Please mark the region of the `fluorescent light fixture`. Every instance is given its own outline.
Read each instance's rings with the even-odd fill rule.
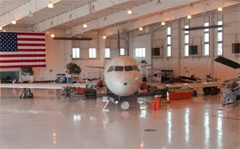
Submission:
[[[162,26],[166,24],[163,20],[161,23]]]
[[[2,27],[0,27],[0,30],[2,30]]]
[[[193,17],[189,14],[187,17],[187,19],[191,19]]]
[[[52,39],[54,37],[56,36],[53,34],[51,34]]]
[[[16,20],[14,20],[13,19],[12,24],[16,24]]]
[[[106,39],[106,36],[104,34],[103,39]]]
[[[87,24],[86,23],[82,25],[84,26],[82,27],[87,28]]]
[[[141,31],[144,29],[141,27],[138,29]]]
[[[222,7],[220,6],[218,9],[218,11],[223,11]]]
[[[132,14],[132,10],[130,9],[126,12],[130,15]]]
[[[54,8],[54,7],[51,1],[50,1],[48,5],[48,8]]]

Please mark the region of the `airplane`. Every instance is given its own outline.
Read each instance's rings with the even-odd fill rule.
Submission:
[[[223,89],[223,93],[224,101],[223,106],[230,104],[234,104],[238,101],[240,101],[240,73],[239,73],[237,78],[232,79],[224,81],[224,84],[226,84],[226,86],[224,90]],[[240,64],[233,61],[224,57],[220,56],[213,61],[215,61],[225,65],[235,69],[240,68]]]
[[[112,94],[116,96],[118,97],[112,100],[116,104],[118,104],[121,99],[121,98],[133,95],[135,93],[137,93],[141,86],[143,79],[142,70],[141,72],[141,67],[137,61],[132,57],[131,56],[121,55],[123,56],[118,56],[114,57],[107,63],[105,67],[101,67],[89,66],[86,67],[95,68],[100,68],[104,69],[104,76],[105,84],[107,88],[108,92],[109,97]],[[130,104],[126,101],[125,101],[121,103],[121,107],[124,109],[128,109]],[[147,65],[146,65],[142,67],[149,66]]]
[[[120,98],[114,100],[114,103],[118,103],[121,97],[124,97],[132,95],[138,91],[140,87],[142,82],[143,76],[142,77],[141,67],[139,64],[133,57],[129,56],[117,56],[113,58],[106,64],[104,71],[104,73],[105,83],[108,90],[115,95],[116,95]],[[65,88],[70,85],[68,84],[24,84],[16,83],[14,84],[0,84],[0,88],[22,88],[23,90],[22,94],[19,98],[24,98],[25,96],[33,98],[33,94],[30,89],[60,89]],[[84,88],[88,85],[85,83],[78,83],[71,86],[79,87]],[[128,106],[128,104],[127,100],[123,103]]]
[[[119,96],[128,96],[133,94],[138,91],[140,87],[142,82],[143,76],[142,77],[141,67],[135,59],[129,56],[116,56],[118,57],[114,57],[111,61],[106,64],[104,71],[105,83],[108,89],[113,93]]]

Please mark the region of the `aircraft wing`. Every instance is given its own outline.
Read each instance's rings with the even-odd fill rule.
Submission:
[[[144,67],[151,66],[153,65],[141,65],[141,67]]]
[[[193,88],[199,88],[210,87],[221,86],[222,84],[222,82],[204,82],[202,83],[180,83],[170,84],[166,84],[156,85],[157,88],[162,89],[167,87],[170,88],[184,88],[188,87]]]
[[[85,83],[76,83],[74,84],[60,83],[47,84],[41,83],[42,84],[38,83],[28,83],[22,84],[24,83],[18,83],[12,84],[8,83],[10,84],[0,84],[0,88],[23,88],[38,89],[62,89],[64,87],[69,86],[74,87],[87,88],[85,87],[89,84]]]
[[[195,88],[201,88],[208,87],[212,87],[219,86],[217,87],[222,86],[222,82],[203,82],[201,83],[191,83],[187,84],[190,86],[188,87]]]
[[[106,67],[96,66],[85,66],[91,68],[95,68],[104,69]]]
[[[229,59],[225,58],[221,56],[217,57],[214,61],[215,61],[225,65],[235,69],[240,68],[240,64]]]

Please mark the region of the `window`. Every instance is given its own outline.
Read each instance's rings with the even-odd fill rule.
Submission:
[[[115,66],[115,71],[123,71],[123,66]]]
[[[185,56],[189,56],[189,45],[185,45],[184,50],[184,54]]]
[[[223,27],[218,27],[217,30],[217,55],[219,56],[223,54]],[[223,21],[218,21],[217,24],[219,25],[223,25]]]
[[[125,71],[133,71],[133,66],[125,66]]]
[[[89,58],[96,58],[96,48],[89,48]]]
[[[145,57],[146,56],[145,51],[146,53],[145,48],[136,48],[135,51],[135,56],[138,57]]]
[[[222,36],[223,38],[222,32],[218,32],[217,35],[217,40],[220,42],[222,42]]]
[[[105,48],[105,58],[110,58],[110,48]]]
[[[120,55],[125,55],[125,49],[124,48],[120,48]]]
[[[209,33],[204,33],[204,42],[209,42]]]
[[[209,48],[209,44],[205,43],[207,44],[204,44],[204,55],[206,56],[210,54],[209,51],[210,53]]]
[[[189,35],[187,33],[184,38],[185,44],[189,44]]]
[[[189,56],[189,39],[190,39],[189,35],[189,31],[186,31],[185,29],[184,34],[184,54],[185,58],[187,56]],[[189,25],[185,25],[184,28],[187,29],[189,28]]]
[[[217,53],[218,57],[220,55],[222,55],[222,45],[223,47],[222,43],[218,43],[217,46]]]
[[[223,25],[223,21],[218,21],[217,25]],[[222,30],[223,28],[222,27],[218,27],[217,31],[218,30]]]
[[[209,29],[204,29],[204,44],[203,42],[204,46],[204,56],[209,56],[210,54],[210,50],[209,52],[210,48],[210,42],[209,44],[210,38],[210,34]],[[209,22],[205,22],[204,25],[205,27],[209,26]]]
[[[114,67],[112,65],[108,70],[107,72],[109,72],[113,71]]]
[[[210,26],[209,25],[209,22],[205,22],[204,25],[206,27]],[[204,32],[209,32],[209,29],[204,29]]]
[[[167,57],[171,57],[171,27],[167,27]]]
[[[80,48],[72,48],[72,57],[73,59],[80,58]]]

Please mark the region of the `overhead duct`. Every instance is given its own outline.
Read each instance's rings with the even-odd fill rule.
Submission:
[[[81,37],[83,38],[71,37],[55,37],[52,39],[57,40],[92,40],[92,38],[85,38]]]

